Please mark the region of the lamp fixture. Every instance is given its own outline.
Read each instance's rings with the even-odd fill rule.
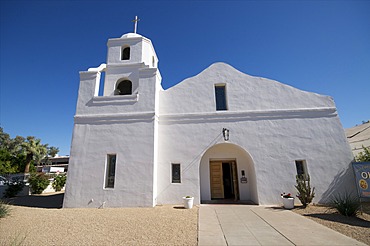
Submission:
[[[229,140],[229,129],[225,128],[224,127],[222,131],[224,140],[227,141]]]

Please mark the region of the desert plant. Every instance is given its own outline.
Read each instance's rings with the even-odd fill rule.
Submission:
[[[295,189],[296,188],[298,192],[297,196],[305,208],[309,203],[311,203],[315,195],[314,189],[316,188],[314,186],[311,190],[310,180],[310,176],[308,174],[305,176],[301,175],[297,175],[296,177],[296,181],[297,185],[295,185]]]
[[[344,195],[339,194],[335,196],[332,198],[330,203],[331,207],[335,208],[340,214],[347,216],[353,216],[357,214],[360,208],[360,202],[358,198],[357,197],[347,193],[342,194]]]
[[[0,200],[0,218],[3,218],[8,215],[10,211],[9,206]]]
[[[46,176],[42,173],[33,173],[30,175],[29,182],[29,183],[32,189],[32,194],[40,194],[46,189],[50,182]]]
[[[59,175],[55,177],[53,182],[52,185],[52,186],[55,190],[56,191],[61,191],[61,190],[64,186],[66,182],[66,175]]]

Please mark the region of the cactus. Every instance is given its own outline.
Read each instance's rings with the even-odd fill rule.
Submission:
[[[296,176],[296,181],[297,185],[295,185],[296,190],[297,188],[298,194],[297,196],[305,208],[309,203],[311,203],[315,195],[314,190],[315,190],[315,186],[311,189],[310,181],[310,177],[307,173],[307,176],[299,175]]]

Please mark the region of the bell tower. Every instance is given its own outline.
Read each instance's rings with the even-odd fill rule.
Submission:
[[[118,38],[112,38],[108,40],[107,63],[80,73],[80,81],[72,141],[69,174],[64,202],[64,207],[98,207],[103,205],[109,207],[155,206],[157,194],[158,125],[159,93],[161,89],[161,76],[157,66],[158,59],[151,41],[147,38],[136,33],[127,33]],[[103,72],[105,73],[104,80],[103,95],[99,96],[100,77]]]
[[[139,89],[139,81],[140,79],[139,70],[147,68],[157,68],[158,60],[152,44],[150,40],[136,33],[129,33],[117,38],[109,39],[108,44],[107,64],[104,91],[103,95],[106,96],[121,95],[125,95],[129,94],[129,82],[131,82],[131,94],[133,95],[138,93]],[[125,85],[121,85],[124,80]]]

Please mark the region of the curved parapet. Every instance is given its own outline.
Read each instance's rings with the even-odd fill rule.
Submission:
[[[105,71],[107,65],[104,63],[102,63],[99,67],[93,68],[89,68],[88,71],[91,72],[101,72]]]

